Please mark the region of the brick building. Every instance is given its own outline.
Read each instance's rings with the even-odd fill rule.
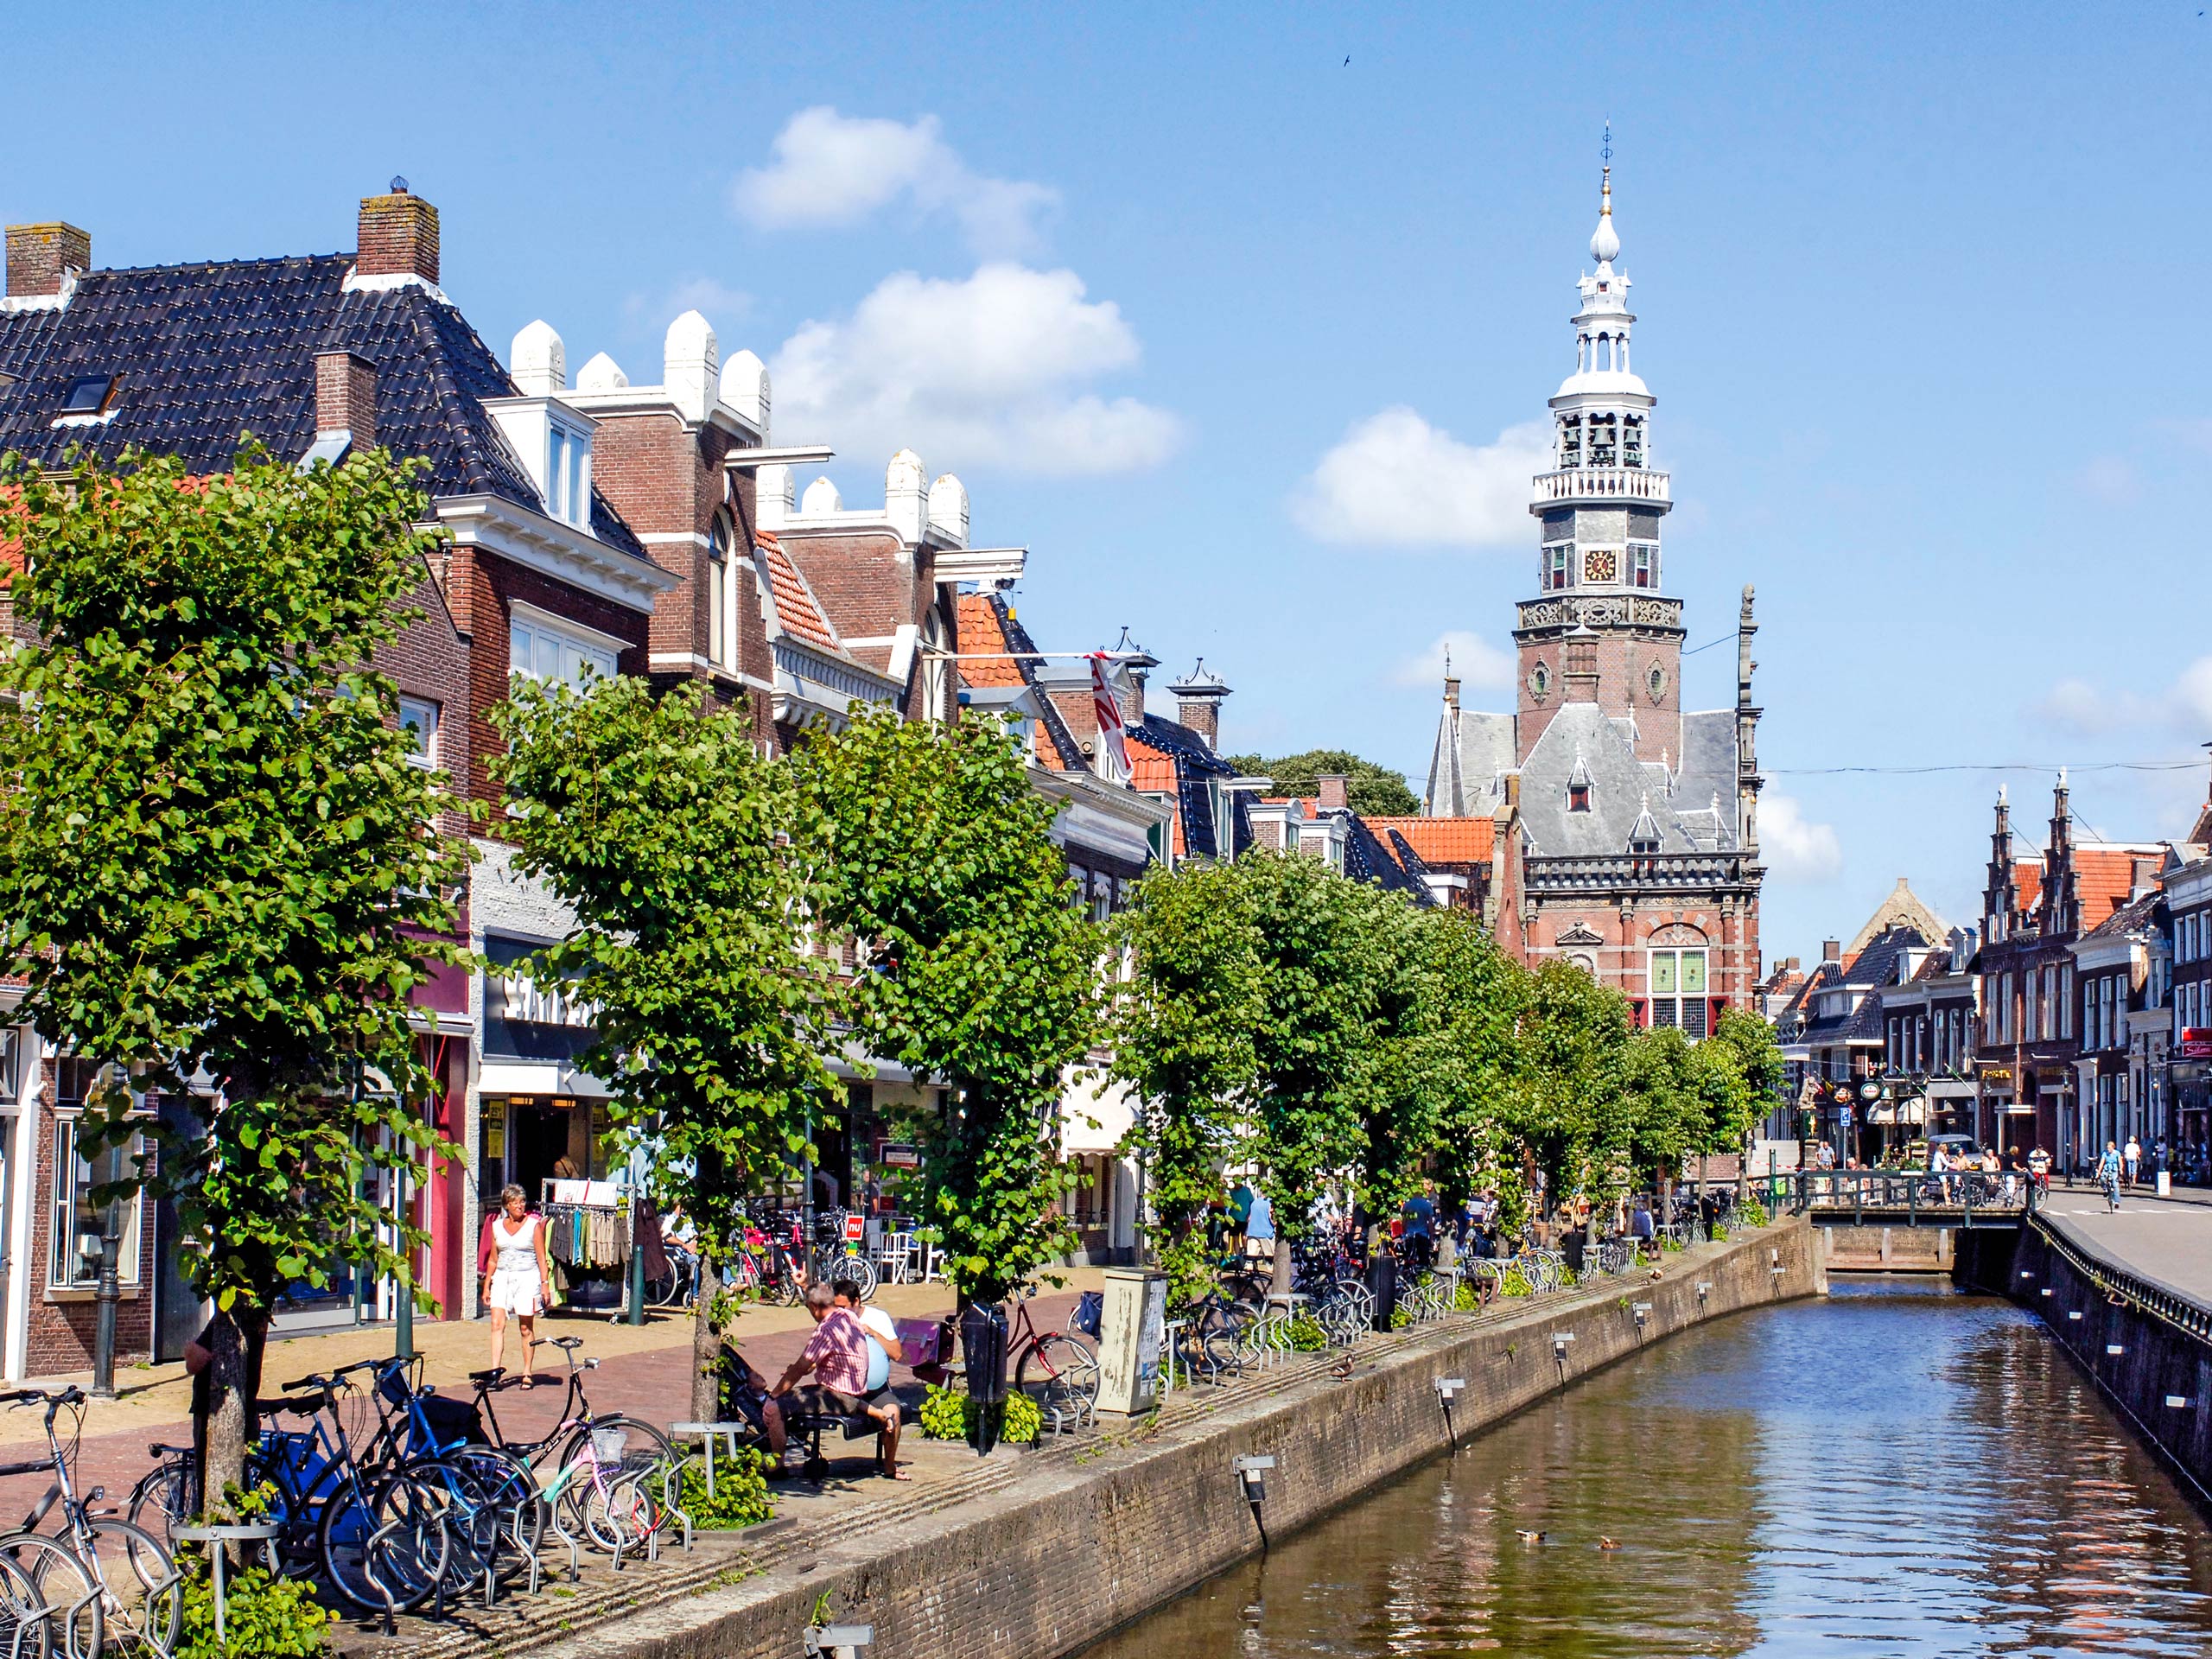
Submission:
[[[2098,1118],[2096,1099],[2083,1094],[2084,1080],[2106,1075],[2094,1059],[2083,1069],[2077,942],[2093,934],[2155,881],[2169,852],[2164,843],[2076,842],[2067,778],[2063,771],[2055,787],[2046,843],[2040,851],[2024,849],[2015,842],[2007,796],[1999,791],[1986,878],[1981,950],[1976,958],[1981,1019],[1976,1053],[1981,1116],[2010,1145],[2042,1146],[2063,1168],[2085,1164]]]
[[[1660,525],[1672,505],[1669,474],[1652,467],[1650,392],[1631,369],[1628,279],[1619,272],[1608,168],[1575,318],[1577,367],[1551,399],[1555,464],[1533,481],[1539,544],[1538,595],[1517,605],[1516,709],[1510,715],[1463,710],[1457,682],[1448,680],[1422,810],[1432,818],[1492,820],[1494,851],[1484,906],[1502,944],[1526,962],[1564,957],[1628,995],[1640,1025],[1670,1024],[1701,1037],[1724,1006],[1752,1007],[1760,981],[1755,728],[1761,712],[1751,702],[1752,593],[1745,588],[1738,622],[1735,707],[1686,712],[1681,698],[1682,601],[1666,594]]]
[[[440,287],[440,221],[435,207],[396,184],[359,205],[355,252],[105,270],[92,265],[89,236],[65,225],[10,228],[7,295],[0,302],[0,446],[53,467],[77,443],[111,459],[129,444],[176,454],[205,473],[225,470],[249,432],[281,460],[340,464],[353,449],[379,446],[429,461],[432,517],[451,537],[414,595],[415,619],[377,664],[396,681],[422,764],[447,772],[462,793],[496,806],[486,766],[498,741],[487,718],[516,673],[546,678],[645,671],[655,603],[673,585],[593,481],[593,420],[544,386],[513,380]],[[48,1053],[19,1027],[0,1114],[0,1176],[8,1231],[4,1366],[10,1376],[85,1365],[92,1313],[82,1248],[93,1172],[75,1157],[73,1122],[86,1081],[75,1058]],[[478,1145],[476,1103],[486,1029],[543,1027],[563,1038],[563,1020],[533,1020],[505,982],[447,972],[419,995],[421,1041],[442,1086],[424,1106],[435,1127],[461,1146]],[[172,1217],[134,1205],[122,1324],[125,1352],[173,1352],[200,1320],[175,1271]],[[448,1310],[466,1309],[472,1287],[477,1168],[426,1169],[416,1213],[433,1237],[419,1271]],[[462,938],[479,947],[501,908],[543,903],[498,859],[478,867],[462,900]],[[343,1281],[280,1314],[279,1325],[352,1315],[356,1293],[372,1313],[390,1308],[390,1287]],[[441,830],[468,833],[458,813]]]

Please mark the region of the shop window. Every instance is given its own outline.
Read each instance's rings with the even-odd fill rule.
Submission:
[[[99,1284],[102,1242],[109,1206],[94,1202],[93,1192],[103,1184],[127,1178],[134,1173],[143,1139],[135,1135],[124,1143],[86,1157],[77,1141],[80,1117],[73,1114],[55,1120],[53,1165],[54,1174],[49,1244],[49,1287],[57,1289],[94,1289]],[[141,1199],[136,1194],[113,1205],[119,1234],[118,1257],[119,1281],[127,1287],[138,1284],[138,1231]]]

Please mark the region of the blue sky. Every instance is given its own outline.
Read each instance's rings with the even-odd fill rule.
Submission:
[[[1573,362],[1567,320],[1594,216],[1599,130],[1613,121],[1620,266],[1636,283],[1636,365],[1658,396],[1654,453],[1675,479],[1667,569],[1696,645],[1726,632],[1744,582],[1759,588],[1761,755],[1771,772],[1765,950],[1803,955],[1857,925],[1899,874],[1953,920],[1974,920],[1997,772],[1816,775],[1815,767],[2069,762],[2085,828],[2116,839],[2179,833],[2204,793],[2203,772],[2094,771],[2107,761],[2190,761],[2212,729],[2202,504],[2208,469],[2204,86],[2212,25],[2191,3],[2113,7],[1187,9],[566,6],[48,8],[10,19],[0,218],[81,223],[104,265],[350,247],[354,200],[400,172],[442,210],[446,287],[495,346],[540,315],[564,334],[572,369],[600,349],[652,379],[665,323],[690,303],[776,367],[777,441],[831,442],[848,500],[880,499],[882,462],[900,442],[969,485],[976,539],[1033,549],[1019,607],[1046,649],[1109,644],[1124,623],[1178,673],[1200,653],[1233,683],[1224,740],[1238,749],[1343,746],[1413,772],[1426,767],[1445,635],[1477,679],[1534,582],[1534,537],[1518,503],[1529,423]],[[1691,659],[1692,703],[1732,697],[1731,651]],[[2050,775],[2009,774],[2020,818],[2040,828]]]

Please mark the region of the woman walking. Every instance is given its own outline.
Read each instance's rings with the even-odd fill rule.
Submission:
[[[510,1183],[499,1193],[500,1213],[487,1220],[480,1246],[480,1300],[489,1312],[491,1325],[490,1366],[501,1367],[507,1318],[512,1314],[519,1322],[523,1389],[533,1386],[529,1374],[537,1315],[556,1301],[543,1218],[529,1211],[525,1189]]]

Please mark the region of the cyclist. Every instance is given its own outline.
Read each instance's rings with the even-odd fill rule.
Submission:
[[[2095,1171],[2096,1181],[2107,1195],[2109,1211],[2115,1212],[2120,1209],[2119,1192],[2123,1173],[2123,1159],[2115,1143],[2108,1140],[2105,1150],[2098,1162]]]
[[[2038,1145],[2031,1149],[2025,1161],[2033,1193],[2038,1198],[2047,1198],[2050,1187],[2050,1154]]]

